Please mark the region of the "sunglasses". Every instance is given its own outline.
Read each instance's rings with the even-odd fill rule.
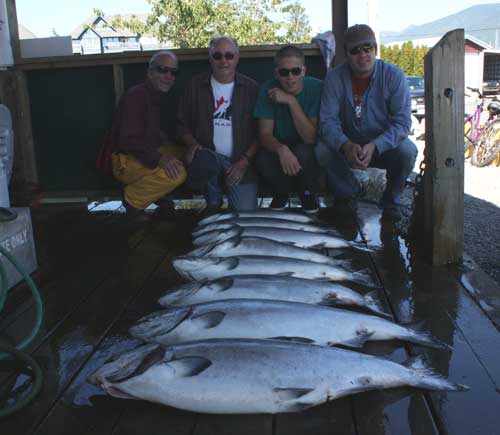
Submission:
[[[357,55],[361,53],[362,50],[365,53],[369,53],[374,49],[374,45],[370,44],[366,44],[364,45],[355,47],[348,51],[352,55]]]
[[[160,74],[164,74],[169,73],[174,76],[176,76],[178,73],[178,69],[176,68],[172,68],[172,67],[156,65],[154,68],[155,71]]]
[[[224,56],[225,60],[230,60],[234,59],[235,55],[234,53],[228,52],[224,53],[218,52],[216,52],[212,54],[212,58],[215,60],[221,60]]]
[[[282,68],[278,69],[278,73],[280,77],[288,77],[290,73],[294,76],[298,76],[302,73],[303,69],[302,67],[295,67],[290,69]]]

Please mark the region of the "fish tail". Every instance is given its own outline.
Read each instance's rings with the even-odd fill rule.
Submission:
[[[412,385],[419,388],[425,388],[433,390],[450,391],[467,391],[471,388],[466,385],[454,383],[445,378],[434,369],[430,368],[422,356],[420,355],[409,359],[403,365],[410,370],[411,370],[416,377]]]
[[[384,308],[381,300],[376,289],[364,295],[363,298],[365,302],[365,306],[373,312],[386,318],[390,318],[391,316]]]
[[[439,340],[426,330],[426,321],[419,321],[411,323],[402,325],[408,330],[409,334],[406,338],[406,340],[415,344],[427,346],[433,348],[439,349],[450,350],[451,348],[449,345]]]

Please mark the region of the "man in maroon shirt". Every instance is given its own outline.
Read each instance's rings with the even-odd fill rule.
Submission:
[[[172,143],[162,129],[162,124],[160,114],[160,100],[163,94],[168,92],[175,83],[178,64],[176,56],[171,51],[160,51],[150,58],[146,81],[129,89],[121,101],[115,114],[111,134],[115,152],[112,156],[113,175],[124,185],[123,203],[129,214],[134,215],[139,214],[147,207],[169,193],[185,181],[186,177],[186,171],[182,163],[173,153]]]

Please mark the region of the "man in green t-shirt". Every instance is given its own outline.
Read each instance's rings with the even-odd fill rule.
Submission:
[[[256,162],[257,169],[264,180],[273,190],[274,198],[270,205],[272,209],[281,210],[286,207],[289,193],[297,191],[301,200],[303,210],[308,213],[316,213],[319,208],[315,193],[317,170],[314,149],[316,141],[322,82],[315,78],[305,76],[306,71],[304,55],[301,50],[294,46],[289,45],[281,48],[275,55],[275,79],[266,82],[259,88],[259,94],[253,114],[258,120],[259,139],[261,147],[257,155]]]

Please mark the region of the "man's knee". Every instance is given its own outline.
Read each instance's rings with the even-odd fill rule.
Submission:
[[[318,163],[321,167],[329,167],[332,160],[335,156],[335,152],[328,147],[325,143],[319,141],[316,145],[314,149],[316,159]]]
[[[414,166],[418,152],[416,145],[409,139],[406,139],[401,142],[395,150],[394,163],[400,167],[406,172],[411,171]]]
[[[405,139],[400,143],[398,147],[400,155],[400,159],[403,161],[408,162],[414,162],[417,156],[418,152],[416,145],[410,140],[409,139]]]
[[[197,151],[192,162],[188,167],[186,179],[187,185],[192,189],[196,191],[203,191],[210,180],[218,176],[219,168],[215,154],[212,151],[205,149]]]
[[[315,154],[314,145],[302,144],[298,144],[298,145],[294,147],[293,152],[297,158],[299,162],[303,164],[306,163],[306,164],[312,162],[310,161],[315,161]]]

